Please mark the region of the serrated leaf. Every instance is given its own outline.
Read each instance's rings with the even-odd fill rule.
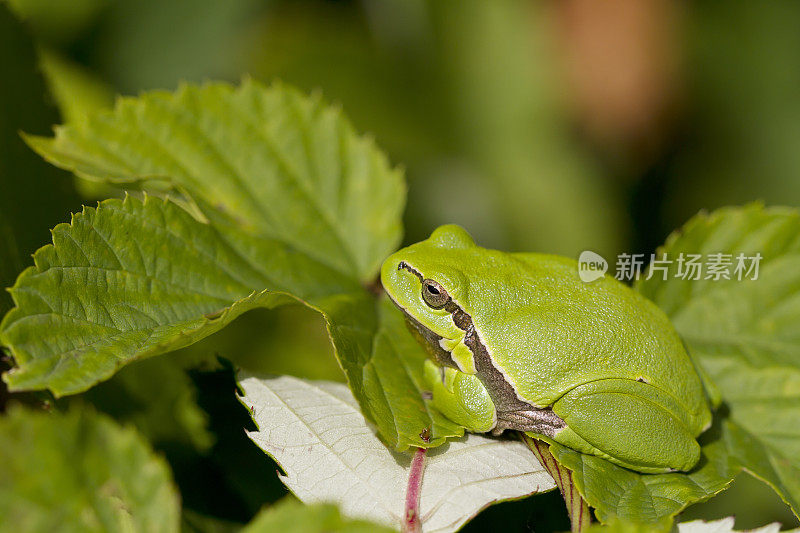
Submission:
[[[183,85],[176,93],[154,92],[135,98],[120,98],[113,113],[92,114],[87,120],[57,128],[55,138],[28,137],[29,144],[52,163],[91,179],[120,184],[164,182],[192,198],[215,216],[227,216],[255,236],[276,240],[339,272],[366,282],[373,279],[382,260],[396,247],[401,233],[400,218],[406,193],[400,172],[391,169],[386,159],[369,138],[359,137],[338,109],[279,84],[269,89],[248,79],[238,88],[216,83],[202,86]]]
[[[325,504],[305,505],[292,498],[284,498],[283,500],[263,510],[246,526],[242,529],[240,533],[271,533],[275,532],[292,533],[387,533],[395,530],[369,522],[358,520],[351,520],[343,518],[335,505]]]
[[[800,403],[800,299],[800,213],[792,208],[765,208],[757,203],[743,207],[724,208],[709,214],[700,214],[671,236],[659,251],[674,261],[680,253],[761,255],[757,279],[703,280],[683,280],[677,277],[677,265],[673,264],[664,280],[656,276],[638,283],[638,289],[667,312],[703,369],[718,388],[729,414],[723,425],[724,437],[730,452],[740,465],[771,485],[791,507],[796,516],[800,516]]]
[[[184,195],[181,205],[151,198],[108,201],[75,216],[71,225],[59,225],[53,232],[54,244],[36,252],[35,267],[23,272],[12,291],[17,305],[0,324],[0,341],[11,349],[17,367],[3,377],[13,389],[50,389],[57,395],[79,392],[104,379],[129,362],[180,348],[215,332],[249,309],[299,301],[323,314],[340,363],[366,415],[377,423],[386,442],[397,448],[440,445],[447,436],[460,435],[462,430],[426,407],[420,386],[422,351],[406,331],[396,309],[378,302],[360,283],[374,278],[379,261],[397,244],[403,196],[402,180],[370,142],[356,136],[338,111],[281,86],[267,89],[251,81],[237,90],[221,84],[182,88],[177,94],[157,93],[120,101],[114,113],[92,116],[76,125],[60,128],[55,139],[34,138],[29,141],[50,160],[84,175],[110,182],[159,186],[165,182]],[[429,442],[419,437],[427,429]]]
[[[4,459],[0,464],[0,531],[17,532],[107,532],[126,531],[149,532],[178,532],[180,516],[179,498],[165,462],[155,456],[142,438],[131,429],[121,428],[106,417],[84,409],[73,409],[65,414],[49,414],[14,408],[0,420],[0,451]]]
[[[224,234],[196,220],[172,202],[151,198],[140,201],[129,196],[124,201],[110,200],[74,216],[71,224],[58,225],[53,231],[54,245],[41,248],[34,256],[35,265],[21,274],[11,292],[17,306],[0,322],[0,342],[10,347],[17,366],[3,376],[12,390],[49,388],[57,395],[76,393],[113,374],[119,367],[131,361],[181,348],[214,332],[244,312],[257,306],[269,307],[292,300],[285,290],[314,302],[330,295],[360,290],[357,284],[304,256],[229,228]]]
[[[243,375],[239,383],[244,392],[242,402],[249,408],[259,429],[249,434],[254,442],[277,461],[284,471],[283,482],[305,503],[336,502],[345,516],[368,519],[395,528],[399,527],[402,518],[410,455],[391,451],[377,438],[359,410],[356,401],[344,385],[327,382],[308,382],[288,376],[271,378]],[[501,500],[517,498],[554,488],[554,482],[522,442],[494,439],[480,435],[469,435],[428,453],[422,487],[420,510],[424,531],[455,531],[485,506]]]
[[[724,208],[709,214],[702,213],[692,219],[682,228],[671,235],[657,254],[665,254],[672,262],[664,280],[661,274],[639,281],[637,289],[665,310],[698,359],[717,354],[738,359],[755,366],[782,365],[800,367],[800,330],[796,326],[800,311],[800,217],[796,209],[784,208],[765,208],[757,203],[740,208]],[[695,280],[677,277],[677,259],[681,253],[703,254],[726,253],[734,257],[742,252],[748,258],[760,253],[758,279],[703,279]]]

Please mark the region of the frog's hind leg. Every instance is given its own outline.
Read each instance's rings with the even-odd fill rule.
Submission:
[[[700,455],[700,447],[685,423],[681,419],[674,399],[648,384],[626,379],[607,379],[588,383],[577,387],[568,392],[553,405],[553,411],[565,421],[568,427],[556,433],[553,440],[581,452],[600,456],[622,466],[643,472],[687,471],[696,465]]]

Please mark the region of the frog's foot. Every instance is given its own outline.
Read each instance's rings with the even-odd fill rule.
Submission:
[[[528,432],[532,432],[552,438],[558,431],[566,427],[566,423],[550,409],[532,409],[529,407],[526,409],[522,409],[511,411],[497,412],[497,423],[492,432],[493,435],[499,435],[507,429]]]

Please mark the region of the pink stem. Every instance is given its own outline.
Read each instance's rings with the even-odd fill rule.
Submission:
[[[417,448],[411,463],[407,487],[403,528],[402,529],[403,533],[421,533],[421,522],[419,514],[419,505],[426,453],[426,449],[422,448]]]

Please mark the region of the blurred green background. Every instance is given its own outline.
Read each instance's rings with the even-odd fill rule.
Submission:
[[[38,247],[49,242],[48,230],[84,205],[120,192],[85,184],[43,162],[20,141],[19,131],[44,134],[55,124],[113,105],[114,95],[175,88],[181,81],[281,79],[340,104],[360,131],[368,132],[406,172],[409,183],[405,241],[420,241],[439,223],[463,224],[483,246],[571,255],[589,248],[611,259],[619,252],[650,253],[675,228],[698,210],[762,199],[769,204],[800,204],[800,2],[677,2],[663,0],[467,1],[383,0],[342,1],[160,0],[0,0],[0,286],[10,286]],[[318,379],[342,379],[319,316],[299,308],[249,313],[221,333],[177,355],[140,362],[83,395],[55,403],[86,402],[138,427],[169,460],[182,493],[186,530],[206,530],[247,522],[261,506],[285,494],[272,462],[243,435],[249,417],[235,399],[231,365]],[[685,519],[737,515],[737,528],[755,527],[777,519],[787,527],[798,524],[770,490],[743,474],[724,496],[689,509]],[[558,493],[489,508],[465,528],[550,531],[569,528]],[[16,398],[40,406],[54,403],[42,394]],[[0,295],[0,315],[11,306],[10,297]],[[1,392],[0,408],[10,399]]]

